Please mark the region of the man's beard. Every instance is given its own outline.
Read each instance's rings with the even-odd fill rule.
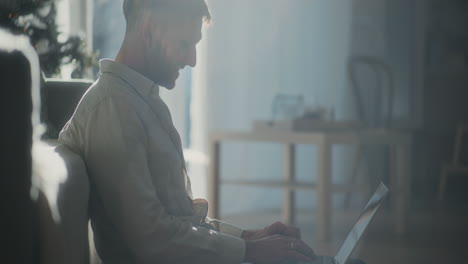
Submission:
[[[158,43],[148,50],[150,50],[149,54],[147,54],[146,58],[145,69],[147,73],[147,77],[151,79],[154,83],[167,88],[168,89],[173,89],[175,85],[175,81],[173,77],[174,73],[172,65],[167,58],[165,50],[161,44],[162,43]]]

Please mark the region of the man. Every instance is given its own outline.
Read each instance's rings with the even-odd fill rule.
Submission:
[[[124,12],[127,24],[126,33],[122,46],[115,60],[101,60],[100,65],[100,78],[85,94],[72,117],[60,134],[59,141],[81,155],[86,163],[91,183],[90,212],[97,250],[104,264],[130,263],[240,263],[245,261],[256,263],[280,263],[286,261],[311,261],[314,256],[313,250],[300,240],[299,230],[277,222],[263,230],[245,231],[220,221],[206,219],[207,205],[205,201],[192,199],[179,135],[173,125],[168,108],[159,96],[159,85],[172,90],[178,77],[178,71],[186,66],[194,67],[196,63],[196,45],[202,38],[201,30],[202,24],[210,21],[210,14],[204,0],[124,0]]]

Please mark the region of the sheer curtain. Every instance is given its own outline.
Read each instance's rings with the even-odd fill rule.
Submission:
[[[341,99],[336,97],[346,89],[346,59],[349,53],[351,9],[351,1],[327,0],[297,0],[293,1],[279,0],[255,0],[221,1],[207,0],[213,16],[213,24],[204,29],[204,38],[198,47],[199,63],[194,70],[191,115],[192,121],[191,138],[192,148],[207,155],[207,140],[209,133],[220,130],[243,131],[250,130],[254,120],[266,120],[271,118],[271,102],[277,93],[302,94],[307,104],[335,108],[342,112],[347,111],[339,103]],[[272,144],[239,144],[224,144],[222,150],[223,155],[221,173],[223,178],[249,179],[281,179],[281,146]],[[221,203],[222,215],[257,209],[280,208],[282,191],[256,190],[240,187],[223,186]],[[300,178],[310,181],[314,180],[311,174],[315,152],[311,146],[299,146],[297,170]],[[191,167],[191,174],[195,195],[206,196],[206,164],[199,164]],[[313,194],[308,193],[298,199],[299,205],[314,206]],[[236,203],[226,197],[235,197]],[[236,194],[242,191],[242,197]]]

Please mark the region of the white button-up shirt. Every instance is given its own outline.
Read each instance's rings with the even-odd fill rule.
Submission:
[[[192,200],[189,180],[185,172],[185,164],[179,135],[173,125],[169,110],[159,95],[159,87],[150,80],[127,66],[111,60],[102,60],[100,64],[101,76],[83,97],[70,121],[66,124],[59,136],[59,141],[82,156],[87,167],[91,185],[90,207],[91,221],[95,236],[96,247],[103,263],[241,263],[245,253],[245,241],[240,238],[242,230],[218,221],[211,222],[205,219],[207,208],[207,204],[200,200]]]

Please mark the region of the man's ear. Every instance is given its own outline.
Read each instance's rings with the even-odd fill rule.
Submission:
[[[140,37],[141,35],[143,43],[146,49],[147,48],[148,48],[152,41],[152,34],[148,19],[147,15],[146,17],[141,18],[140,33]]]
[[[152,17],[149,13],[145,13],[141,19],[142,19],[142,23],[140,28],[141,32],[140,32],[144,42],[145,47],[149,48],[153,45],[152,43],[154,38],[156,38],[159,30],[159,28]]]

